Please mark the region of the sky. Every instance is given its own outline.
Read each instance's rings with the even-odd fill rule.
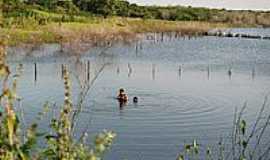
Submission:
[[[236,9],[255,10],[270,10],[270,0],[129,0],[130,2],[139,4],[144,5],[178,5],[187,6],[202,7],[217,8]]]

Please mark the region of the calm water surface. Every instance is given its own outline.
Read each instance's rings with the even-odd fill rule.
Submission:
[[[61,64],[67,64],[71,69],[72,73],[79,75],[82,80],[87,77],[85,72],[87,61],[90,61],[90,78],[94,78],[103,64],[107,64],[105,68],[100,74],[91,89],[86,101],[86,106],[77,126],[78,133],[89,127],[89,133],[93,135],[105,129],[114,129],[118,135],[117,139],[111,151],[107,154],[106,159],[153,160],[159,160],[174,159],[185,143],[191,142],[196,138],[202,146],[217,144],[220,137],[227,137],[231,134],[234,111],[236,107],[241,108],[246,101],[248,106],[244,116],[249,122],[253,121],[266,96],[270,93],[270,40],[256,40],[229,38],[204,37],[190,40],[183,39],[154,43],[146,40],[139,48],[137,54],[134,46],[120,46],[112,48],[100,55],[100,49],[93,50],[79,60],[72,58],[55,58],[50,56],[31,58],[27,58],[22,61],[24,65],[24,74],[20,83],[19,92],[22,96],[26,122],[30,122],[35,114],[41,110],[44,102],[48,101],[62,104],[63,98],[63,83],[61,79]],[[134,105],[131,101],[121,109],[115,98],[120,87],[125,88],[130,98],[135,96],[139,97],[139,103]],[[236,29],[235,32],[242,32],[270,35],[270,29]],[[73,95],[77,96],[79,89],[76,79],[73,77]],[[34,80],[34,61],[37,61],[37,81]],[[36,51],[51,55],[52,51],[50,49],[43,51]],[[11,64],[19,63],[11,59]],[[232,76],[227,73],[231,68]]]

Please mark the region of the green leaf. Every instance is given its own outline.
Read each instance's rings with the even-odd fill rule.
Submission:
[[[179,155],[176,160],[184,160],[184,156],[183,155]]]
[[[245,135],[246,131],[246,121],[244,120],[242,120],[240,124],[240,129],[242,134]]]

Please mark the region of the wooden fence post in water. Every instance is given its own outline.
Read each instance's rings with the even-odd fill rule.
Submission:
[[[90,81],[90,61],[88,59],[87,66],[87,80]]]
[[[63,53],[64,51],[64,40],[63,36],[60,36],[60,44],[59,42],[60,46],[60,52]]]
[[[94,36],[94,46],[97,47],[98,46],[97,42],[97,38],[98,37]]]
[[[35,61],[34,66],[34,79],[36,83],[37,81],[37,63]]]
[[[136,42],[135,47],[135,53],[137,57],[138,55],[138,42]]]
[[[64,51],[64,44],[62,43],[60,43],[60,52],[63,53]]]
[[[65,78],[64,77],[64,64],[61,64],[61,79]]]
[[[177,32],[174,32],[174,38],[176,41],[177,37]]]
[[[164,32],[162,32],[161,35],[161,42],[165,41],[164,40]]]

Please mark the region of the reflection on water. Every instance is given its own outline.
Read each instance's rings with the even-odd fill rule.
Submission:
[[[180,64],[178,71],[179,79],[183,78],[182,77],[182,66]]]
[[[210,66],[208,64],[207,69],[207,79],[210,80]]]
[[[120,111],[125,109],[123,108],[127,106],[127,102],[119,101],[119,107]]]
[[[156,65],[154,64],[152,64],[152,80],[155,80],[156,76]]]
[[[22,106],[28,106],[24,109],[26,122],[30,122],[34,115],[41,110],[42,104],[48,100],[62,105],[64,92],[62,81],[63,67],[67,66],[71,71],[73,76],[72,80],[74,103],[83,82],[90,82],[92,86],[91,91],[86,100],[82,115],[76,129],[81,133],[88,127],[91,134],[97,133],[106,128],[115,130],[118,134],[117,141],[106,159],[123,159],[136,160],[140,159],[155,160],[175,159],[180,147],[186,142],[191,142],[196,138],[203,147],[209,144],[215,145],[221,136],[226,140],[230,135],[235,107],[240,107],[247,101],[248,108],[244,115],[250,125],[263,102],[264,96],[268,95],[270,90],[270,41],[261,40],[231,39],[211,37],[192,39],[182,39],[174,40],[163,36],[163,42],[155,40],[155,44],[148,41],[137,42],[136,46],[117,46],[99,54],[100,50],[94,51],[80,58],[55,59],[50,57],[45,60],[40,59],[36,61],[24,60],[24,74],[19,86],[19,95],[23,95]],[[129,102],[125,104],[119,104],[115,97],[119,88],[125,88],[130,98]],[[133,97],[139,97],[138,103],[131,102]]]
[[[232,77],[232,68],[229,68],[228,73],[229,78],[231,81]]]
[[[252,69],[252,78],[254,81],[256,74],[256,70],[254,66]]]
[[[128,65],[128,77],[131,77],[132,72],[132,68],[129,62]]]
[[[117,67],[117,74],[120,74],[120,69],[121,68]]]

